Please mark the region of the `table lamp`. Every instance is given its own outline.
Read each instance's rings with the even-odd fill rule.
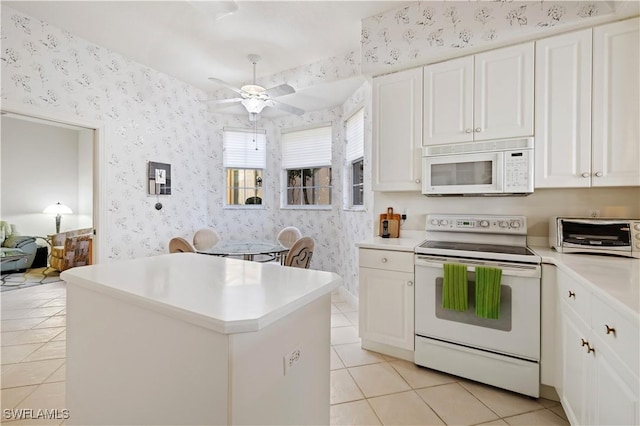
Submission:
[[[43,213],[48,214],[56,214],[56,233],[59,233],[60,231],[61,214],[71,214],[72,210],[68,207],[59,202],[46,207],[43,211]]]

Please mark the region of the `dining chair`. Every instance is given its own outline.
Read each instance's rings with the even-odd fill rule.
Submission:
[[[290,248],[284,261],[284,266],[303,268],[308,269],[314,251],[315,243],[311,237],[302,237],[295,242]]]
[[[195,252],[194,247],[185,239],[181,237],[175,237],[170,240],[169,245],[169,252],[172,253]]]
[[[216,245],[221,239],[220,235],[214,230],[210,228],[202,228],[197,231],[194,235],[193,240],[193,245],[196,250],[205,250],[210,248]]]
[[[293,226],[288,226],[279,231],[277,236],[277,240],[279,241],[281,245],[289,249],[296,241],[302,237],[301,231],[297,228]]]
[[[277,235],[277,241],[284,247],[288,249],[299,239],[302,237],[301,231],[297,228],[293,226],[287,226],[279,231]],[[287,251],[275,255],[273,259],[283,264],[286,257]]]

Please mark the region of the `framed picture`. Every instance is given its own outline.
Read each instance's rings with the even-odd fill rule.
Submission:
[[[171,168],[170,164],[165,163],[151,162],[148,163],[148,189],[150,195],[171,195]]]

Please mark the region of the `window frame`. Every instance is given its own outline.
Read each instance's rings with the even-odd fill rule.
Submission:
[[[224,184],[223,205],[223,209],[266,209],[265,202],[266,196],[264,183],[266,174],[267,158],[266,152],[267,144],[266,130],[262,129],[237,128],[223,127],[223,178]],[[263,146],[264,156],[263,160],[264,168],[244,167],[235,164],[231,167],[227,166],[224,152],[227,148],[225,136],[225,132],[243,133],[253,135],[257,134],[264,136],[264,142],[257,142]],[[229,204],[229,192],[237,187],[230,185],[229,174],[230,170],[244,171],[251,170],[261,170],[260,183],[253,187],[241,186],[247,191],[260,189],[262,194],[261,199],[261,204]],[[245,145],[248,143],[245,141]]]
[[[280,208],[284,210],[331,210],[333,206],[335,194],[334,192],[335,186],[333,181],[334,177],[334,171],[332,166],[333,158],[333,127],[331,122],[325,122],[303,127],[287,129],[281,133],[282,158],[281,167],[281,199]],[[285,158],[286,154],[285,143],[285,134],[315,130],[323,129],[329,131],[328,149],[329,156],[327,158],[329,164],[322,164],[325,162],[319,160],[318,163],[309,163],[308,161],[302,165],[298,166],[287,167],[291,161]],[[329,204],[288,204],[288,196],[290,188],[289,183],[289,172],[295,170],[300,170],[302,175],[304,170],[322,169],[327,168],[330,180],[329,185],[323,185],[315,186],[313,188],[328,189],[329,193]]]
[[[364,171],[365,164],[364,159],[365,131],[364,127],[365,109],[364,105],[360,105],[344,120],[343,124],[344,134],[345,158],[343,172],[345,177],[344,182],[343,211],[362,211],[366,210],[365,200],[364,185],[365,176]],[[349,133],[348,129],[349,121],[358,115],[362,115],[361,124],[362,133],[361,145],[355,151],[354,157],[350,158],[350,151],[347,145],[351,142],[349,139]],[[362,204],[354,204],[353,192],[356,186],[362,187]],[[357,183],[354,182],[354,169],[359,162],[362,162],[361,182]]]

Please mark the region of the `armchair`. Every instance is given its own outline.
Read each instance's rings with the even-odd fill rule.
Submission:
[[[92,242],[93,228],[86,228],[54,234],[51,238],[52,250],[51,248],[50,266],[56,270],[63,271],[72,267],[88,265],[92,264]]]
[[[1,267],[1,272],[4,273],[8,271],[19,270],[24,270],[30,268],[34,260],[37,251],[36,238],[32,236],[21,236],[16,234],[15,227],[4,221],[0,221],[0,235],[1,245],[0,250],[8,255],[22,254],[27,255],[13,261],[2,262]]]

